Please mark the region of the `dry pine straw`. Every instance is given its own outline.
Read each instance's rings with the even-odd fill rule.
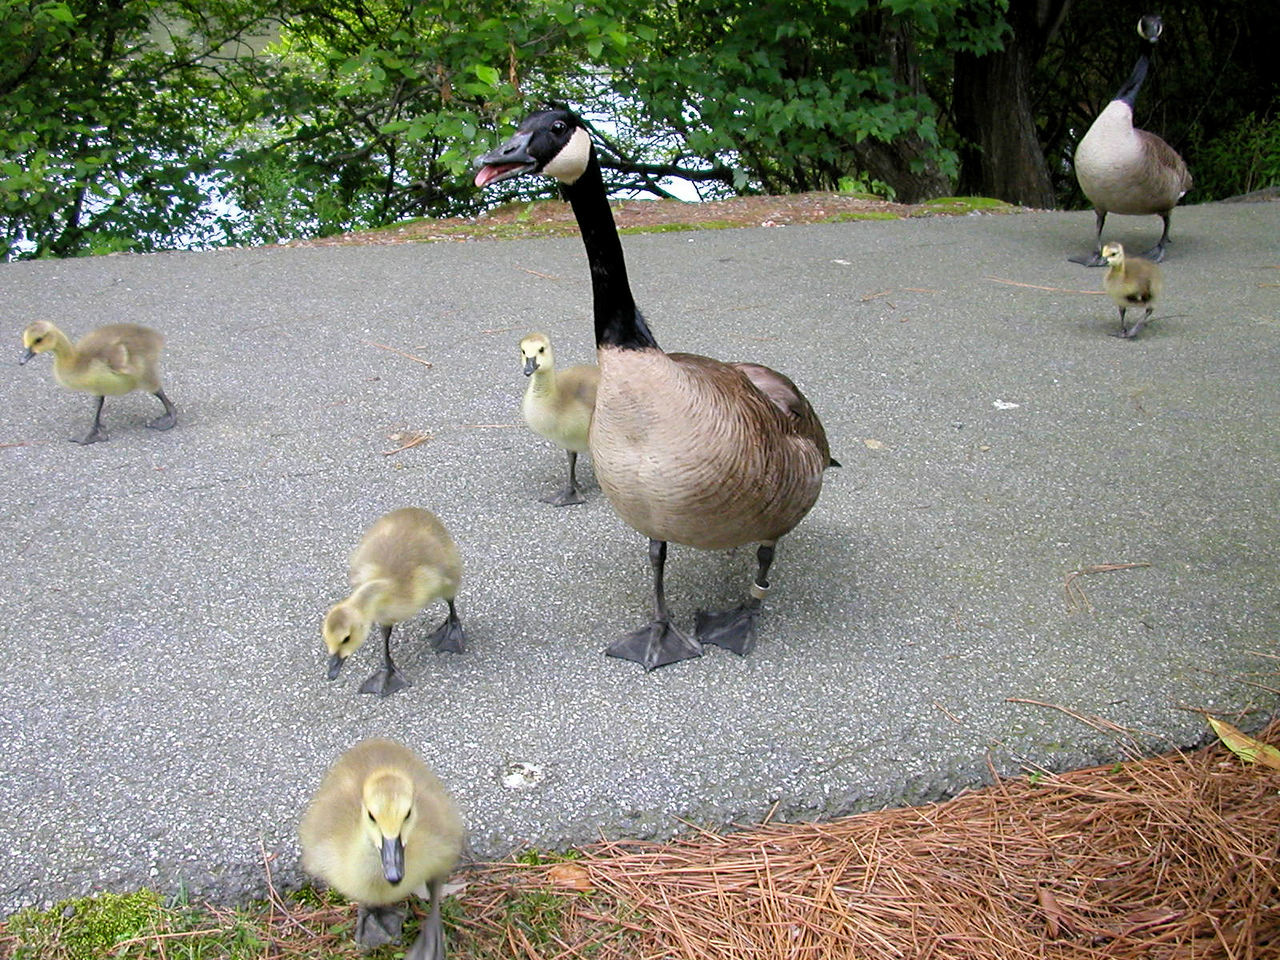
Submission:
[[[717,960],[932,958],[947,960],[1142,958],[1146,960],[1257,960],[1280,957],[1280,774],[1242,761],[1217,744],[1194,753],[1180,753],[1035,779],[1006,779],[935,805],[879,811],[825,823],[763,826],[722,835],[705,832],[667,845],[604,843],[588,849],[582,860],[525,868],[502,865],[472,880],[464,899],[458,939],[495,932],[504,900],[532,890],[558,890],[564,902],[561,934],[536,949],[520,931],[504,930],[505,956]],[[601,912],[623,928],[612,940],[601,935]],[[1280,739],[1279,721],[1259,736],[1268,743]]]

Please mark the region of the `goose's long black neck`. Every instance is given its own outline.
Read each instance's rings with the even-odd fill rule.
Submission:
[[[601,170],[593,149],[588,167],[578,180],[564,188],[578,223],[588,258],[592,280],[595,330],[597,346],[614,346],[630,349],[657,348],[657,343],[636,306],[629,286],[622,246],[608,201]]]
[[[1135,103],[1136,98],[1147,75],[1150,64],[1151,48],[1151,43],[1143,39],[1138,59],[1129,78],[1112,99],[1124,101],[1132,109]]]

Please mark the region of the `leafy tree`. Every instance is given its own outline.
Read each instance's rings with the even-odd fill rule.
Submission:
[[[216,216],[210,209],[209,177],[219,159],[212,145],[240,86],[261,69],[258,60],[235,56],[268,21],[260,3],[125,0],[0,0],[0,247],[0,256],[63,256],[83,251],[144,250],[218,239]]]

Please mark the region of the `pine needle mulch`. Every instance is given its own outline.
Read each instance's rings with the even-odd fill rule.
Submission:
[[[451,939],[494,942],[505,956],[520,958],[756,960],[970,960],[1138,960],[1258,960],[1280,957],[1280,772],[1244,762],[1219,743],[1206,748],[1056,775],[1004,780],[935,805],[879,811],[825,823],[762,826],[724,834],[705,832],[661,846],[606,842],[586,849],[580,859],[534,866],[494,865],[469,882]],[[511,903],[528,903],[531,895],[555,900],[555,931],[546,938],[511,914]],[[1280,740],[1280,720],[1258,736],[1267,743]]]

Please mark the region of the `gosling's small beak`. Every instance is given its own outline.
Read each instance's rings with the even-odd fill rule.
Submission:
[[[404,850],[402,838],[398,835],[393,838],[384,837],[381,849],[381,856],[384,876],[388,883],[395,884],[400,882],[404,875]]]
[[[329,658],[327,672],[327,678],[331,681],[337,678],[344,664],[345,658],[336,653]]]
[[[19,364],[23,365],[36,355],[33,349],[28,348],[19,360]]]
[[[526,357],[523,369],[524,376],[531,376],[538,368],[536,357]]]

